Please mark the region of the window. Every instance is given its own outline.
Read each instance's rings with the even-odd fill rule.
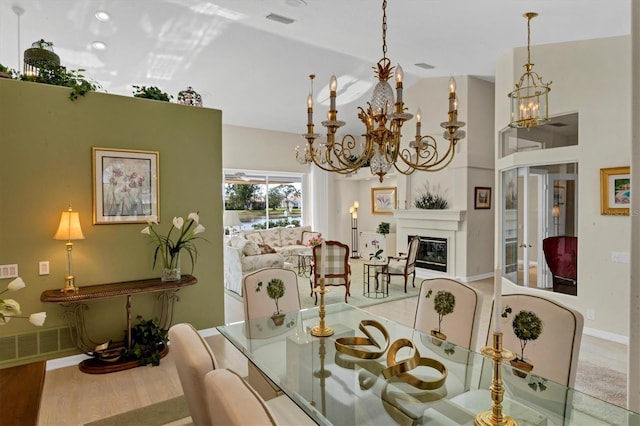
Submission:
[[[302,220],[302,175],[273,172],[261,172],[226,170],[224,176],[224,200],[225,210],[236,210],[241,222],[240,229],[264,229],[273,227],[290,225],[299,226],[303,225]]]

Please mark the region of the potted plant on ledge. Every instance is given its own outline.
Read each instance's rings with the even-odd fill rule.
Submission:
[[[524,352],[528,342],[536,340],[541,334],[543,330],[543,321],[532,311],[522,310],[513,318],[512,325],[515,336],[520,340],[520,345],[521,349],[520,354],[516,354],[516,358],[510,361],[511,365],[516,368],[513,371],[515,375],[522,378],[526,377],[527,373],[533,370],[534,366],[525,359]],[[508,305],[502,313],[502,318],[507,318],[513,311]]]
[[[441,332],[441,325],[444,317],[454,311],[456,301],[455,297],[452,293],[445,290],[439,290],[434,297],[434,309],[438,315],[438,330],[431,330],[431,335],[438,339],[432,339],[433,343],[439,346],[443,343],[441,342],[447,339],[447,335]],[[430,298],[434,290],[429,289],[425,297]]]
[[[279,306],[279,299],[283,297],[285,293],[286,289],[284,282],[280,279],[276,278],[272,278],[267,284],[266,289],[268,297],[275,301],[276,312],[270,317],[276,326],[280,326],[284,323],[285,315],[284,313],[281,313]],[[259,281],[255,290],[258,293],[262,290],[263,282]]]

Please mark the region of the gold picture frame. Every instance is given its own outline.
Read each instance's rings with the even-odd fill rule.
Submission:
[[[371,208],[372,214],[392,214],[397,205],[397,187],[380,187],[378,188],[371,188]]]
[[[159,200],[159,151],[148,151],[92,147],[93,211],[93,224],[108,224],[145,223],[147,216],[155,215],[160,221]]]
[[[601,190],[601,215],[621,215],[628,216],[630,211],[629,207],[631,203],[631,191],[630,168],[629,166],[622,167],[604,168],[600,170]]]

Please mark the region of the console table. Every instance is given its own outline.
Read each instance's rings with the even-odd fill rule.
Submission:
[[[45,303],[57,303],[65,308],[64,316],[71,329],[71,337],[77,348],[87,355],[94,356],[96,346],[101,344],[90,339],[86,330],[84,312],[89,307],[83,302],[121,296],[126,296],[127,328],[131,330],[131,319],[132,295],[137,294],[157,292],[160,303],[159,310],[159,326],[164,329],[168,329],[172,323],[174,301],[179,298],[176,294],[181,288],[198,283],[193,275],[183,275],[179,281],[169,282],[163,282],[158,278],[94,285],[79,287],[72,293],[65,293],[58,289],[45,290],[41,295],[40,300]],[[92,373],[98,373],[111,372],[134,367],[137,365],[126,366],[127,363],[104,363],[97,360],[86,360],[95,362],[86,364],[84,369],[81,363],[81,370]],[[125,342],[126,348],[131,348],[131,338],[129,333],[129,341]],[[98,371],[93,371],[96,366]]]

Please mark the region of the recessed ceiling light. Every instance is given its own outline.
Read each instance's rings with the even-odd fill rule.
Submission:
[[[100,20],[98,21],[106,22],[110,20],[110,15],[108,12],[104,11],[97,11],[95,14],[96,19]]]
[[[272,13],[270,13],[270,14],[266,16],[266,18],[278,22],[285,24],[290,24],[294,22],[295,22],[295,20],[290,18]]]
[[[92,48],[96,50],[105,50],[107,46],[106,45],[104,42],[99,41],[95,41],[91,43]]]
[[[429,64],[425,63],[416,63],[415,66],[425,69],[431,69],[435,68],[435,67]]]

